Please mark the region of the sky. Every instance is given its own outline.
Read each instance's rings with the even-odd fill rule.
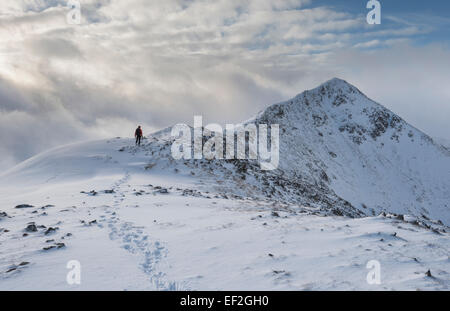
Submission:
[[[450,1],[381,0],[381,25],[368,25],[366,0],[87,0],[80,0],[80,24],[73,23],[74,10],[66,0],[1,0],[0,5],[0,170],[5,169],[49,148],[78,141],[121,136],[133,136],[137,124],[142,125],[146,134],[180,122],[192,124],[194,115],[202,115],[205,123],[237,123],[250,118],[268,105],[289,99],[334,77],[345,79],[371,98],[398,114],[414,126],[434,137],[450,139]]]

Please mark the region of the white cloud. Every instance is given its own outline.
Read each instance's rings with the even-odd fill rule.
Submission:
[[[395,47],[414,33],[411,29],[418,26],[404,24],[394,29],[374,30],[358,33],[352,31],[364,29],[365,16],[355,16],[325,7],[302,8],[311,1],[221,0],[216,1],[196,0],[189,1],[177,0],[88,0],[82,1],[82,25],[67,25],[65,1],[51,0],[31,1],[3,0],[0,6],[0,152],[8,161],[21,160],[51,146],[81,139],[129,135],[134,124],[141,123],[147,130],[160,128],[182,121],[191,123],[193,114],[203,114],[206,121],[235,122],[248,118],[268,104],[286,99],[333,76],[342,76],[370,93],[372,77],[384,75],[397,76],[404,72],[398,94],[382,82],[377,90],[391,95],[382,98],[391,103],[390,98],[406,98],[411,95],[406,92],[411,76],[407,68],[432,54],[431,69],[422,68],[423,72],[432,72],[443,81],[447,81],[438,64],[449,52],[443,48],[423,49],[408,46],[398,47],[397,51],[419,49],[410,59],[395,59],[388,53],[370,55],[370,51],[350,49],[381,45]],[[435,92],[436,82],[427,89],[421,89],[422,95],[436,101],[434,109],[440,108],[447,93]],[[365,63],[377,59],[378,68]],[[429,127],[439,132],[437,124]],[[389,66],[383,69],[383,58]],[[388,37],[380,40],[380,34]]]

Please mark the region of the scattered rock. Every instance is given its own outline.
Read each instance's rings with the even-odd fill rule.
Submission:
[[[422,214],[422,218],[424,218],[426,220],[430,220],[427,216]]]
[[[55,232],[59,229],[58,227],[52,228],[54,227],[50,227],[45,231],[45,235],[47,235]]]
[[[27,208],[32,208],[35,206],[28,204],[21,204],[14,207],[18,209]]]
[[[420,226],[420,223],[416,220],[414,220],[410,222],[411,224],[416,226]]]
[[[280,217],[280,216],[277,212],[273,211],[272,210],[271,216],[276,217]]]
[[[399,220],[404,221],[405,219],[404,220],[404,215],[400,214],[396,216],[396,219]]]
[[[161,194],[168,194],[169,193],[167,189],[166,188],[162,188],[156,191],[157,192]]]
[[[28,232],[36,232],[38,231],[37,226],[33,223],[32,223],[28,225],[25,230]]]
[[[80,191],[80,193],[85,194],[91,195],[92,196],[96,196],[98,193],[94,190],[89,191],[91,192]]]
[[[57,249],[64,248],[65,246],[65,244],[63,243],[56,243],[53,245],[51,245],[43,248],[44,252],[45,251],[57,248]]]
[[[116,192],[115,191],[111,189],[112,190],[104,190],[104,193],[108,194],[112,194]]]
[[[441,232],[440,234],[439,229],[435,228],[432,228],[432,232],[436,234],[441,235]]]
[[[430,270],[429,270],[424,274],[428,277],[433,277]]]
[[[276,274],[285,273],[285,270],[273,270],[273,273]]]
[[[342,216],[344,215],[342,211],[338,209],[334,209],[333,208],[332,213],[337,216]]]

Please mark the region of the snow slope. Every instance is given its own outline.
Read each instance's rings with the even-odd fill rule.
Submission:
[[[333,79],[316,89],[301,94],[291,101],[271,106],[250,122],[279,123],[282,130],[280,169],[269,172],[260,171],[258,164],[251,161],[174,160],[170,155],[171,138],[169,129],[150,135],[141,147],[135,147],[132,139],[117,138],[62,146],[29,159],[0,176],[0,290],[259,290],[355,290],[436,290],[449,289],[450,280],[448,192],[448,151],[379,105],[369,100],[352,86],[341,80]],[[371,285],[366,282],[366,263],[377,259],[381,265],[381,285]],[[68,285],[66,280],[68,260],[78,260],[81,265],[81,285]],[[20,203],[32,206],[16,208]]]

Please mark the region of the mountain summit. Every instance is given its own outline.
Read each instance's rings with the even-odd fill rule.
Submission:
[[[394,113],[368,98],[354,86],[341,79],[334,78],[311,90],[306,91],[285,102],[273,105],[264,110],[251,123],[280,123],[280,169],[289,178],[301,177],[313,184],[321,184],[352,204],[357,209],[367,215],[373,215],[388,211],[442,219],[450,223],[450,153],[448,149],[436,143],[427,135],[410,125]]]

